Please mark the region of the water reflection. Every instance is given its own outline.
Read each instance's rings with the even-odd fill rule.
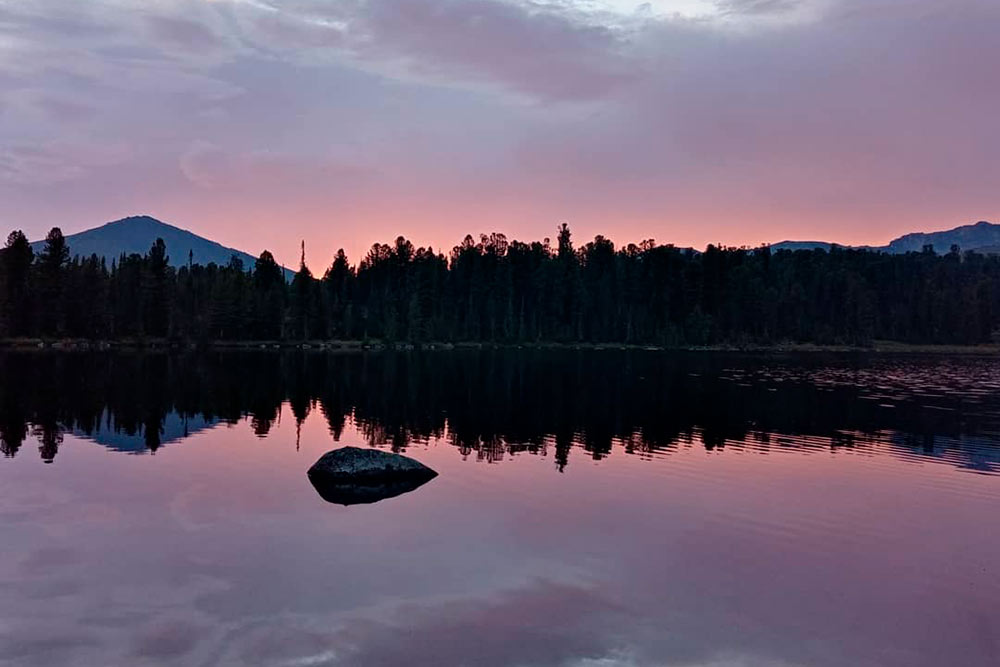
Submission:
[[[1000,539],[993,529],[998,501],[996,364],[982,359],[666,355],[636,352],[473,351],[440,353],[132,355],[0,355],[0,421],[7,455],[0,468],[0,663],[21,667],[60,665],[431,665],[615,667],[705,666],[916,667],[999,664]],[[434,482],[395,500],[346,508],[329,505],[306,480],[306,471],[337,440],[402,449],[441,474]]]
[[[149,452],[220,423],[233,424],[247,418],[257,436],[266,436],[287,405],[297,425],[318,408],[337,442],[348,420],[356,424],[369,444],[402,451],[414,443],[443,438],[466,455],[493,462],[521,452],[552,454],[559,471],[565,469],[575,446],[597,461],[618,445],[631,454],[659,454],[697,441],[708,449],[746,447],[763,450],[791,447],[831,449],[889,447],[902,456],[936,459],[973,472],[1000,472],[997,434],[1000,429],[1000,364],[992,359],[943,357],[767,356],[672,354],[632,351],[493,350],[432,352],[318,353],[223,352],[179,355],[124,353],[88,354],[4,353],[0,363],[0,450],[12,458],[32,436],[44,461],[54,461],[66,431],[81,435],[120,452]]]
[[[429,478],[416,479],[412,478],[391,482],[356,484],[332,483],[317,477],[309,476],[309,480],[320,496],[329,503],[347,506],[362,504],[370,504],[402,495],[413,491],[430,481]]]

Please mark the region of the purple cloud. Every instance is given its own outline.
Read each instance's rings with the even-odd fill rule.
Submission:
[[[638,77],[638,64],[623,53],[625,45],[611,28],[577,22],[571,17],[552,11],[533,11],[530,7],[496,0],[413,0],[406,2],[379,0],[366,4],[366,12],[358,18],[364,32],[356,47],[362,57],[376,60],[402,58],[414,72],[440,78],[457,77],[469,82],[487,80],[545,101],[601,99]]]
[[[685,244],[765,242],[792,235],[879,244],[904,231],[1000,217],[998,127],[993,117],[1000,102],[993,64],[1000,61],[1000,6],[992,0],[722,0],[699,16],[671,14],[669,2],[636,13],[580,0],[437,0],[164,2],[139,8],[123,0],[55,1],[0,8],[0,217],[38,237],[54,222],[73,231],[132,210],[152,211],[231,244],[246,243],[246,219],[254,220],[254,249],[267,245],[293,263],[299,237],[350,250],[356,258],[373,241],[407,234],[420,244],[447,247],[466,233],[498,228],[514,237],[549,236],[555,221],[568,220],[580,239],[601,232],[623,242],[649,237]],[[289,242],[286,226],[266,222],[292,218],[298,227]],[[100,145],[117,146],[113,159],[97,154]]]

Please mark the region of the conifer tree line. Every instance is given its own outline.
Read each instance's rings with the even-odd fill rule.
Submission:
[[[227,265],[185,263],[172,267],[164,242],[158,238],[146,254],[124,255],[109,263],[100,257],[74,257],[59,229],[53,229],[36,255],[22,231],[11,232],[0,254],[0,338],[80,338],[98,340],[164,339],[189,342],[242,341],[376,340],[385,342],[604,343],[668,346],[799,342],[864,345],[879,339],[916,343],[974,344],[991,341],[1000,315],[1000,258],[952,248],[941,255],[928,246],[923,251],[896,255],[857,249],[778,251],[710,246],[703,253],[648,241],[619,248],[602,236],[576,248],[567,225],[559,226],[556,243],[509,241],[500,233],[465,239],[447,255],[398,237],[393,244],[375,244],[355,267],[341,249],[320,276],[311,272],[304,259],[290,284],[273,256],[265,250],[251,267],[234,257]]]

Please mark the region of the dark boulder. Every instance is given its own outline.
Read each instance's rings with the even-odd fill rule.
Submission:
[[[415,460],[401,455],[370,448],[345,447],[324,454],[308,471],[308,477],[320,496],[329,502],[344,505],[371,503],[412,491],[437,476],[436,472]]]

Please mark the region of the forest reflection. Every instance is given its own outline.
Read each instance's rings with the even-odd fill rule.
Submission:
[[[467,455],[491,462],[519,452],[552,454],[558,470],[565,470],[573,452],[599,461],[618,446],[628,453],[652,454],[690,443],[710,450],[728,447],[827,449],[888,446],[907,456],[933,456],[977,472],[999,472],[1000,397],[991,389],[974,393],[947,389],[948,375],[969,379],[968,365],[984,370],[982,361],[880,360],[873,370],[871,358],[816,355],[755,358],[746,355],[650,352],[635,350],[488,349],[484,350],[346,352],[275,351],[226,351],[179,353],[104,352],[100,353],[6,352],[0,355],[0,451],[12,458],[34,437],[43,461],[54,461],[66,432],[81,434],[120,451],[151,451],[212,424],[248,421],[255,435],[265,437],[286,408],[299,425],[315,410],[320,410],[336,442],[351,421],[369,444],[404,451],[409,444],[441,439]],[[943,387],[935,394],[918,389],[928,373]],[[873,388],[871,378],[895,377],[895,386]]]

